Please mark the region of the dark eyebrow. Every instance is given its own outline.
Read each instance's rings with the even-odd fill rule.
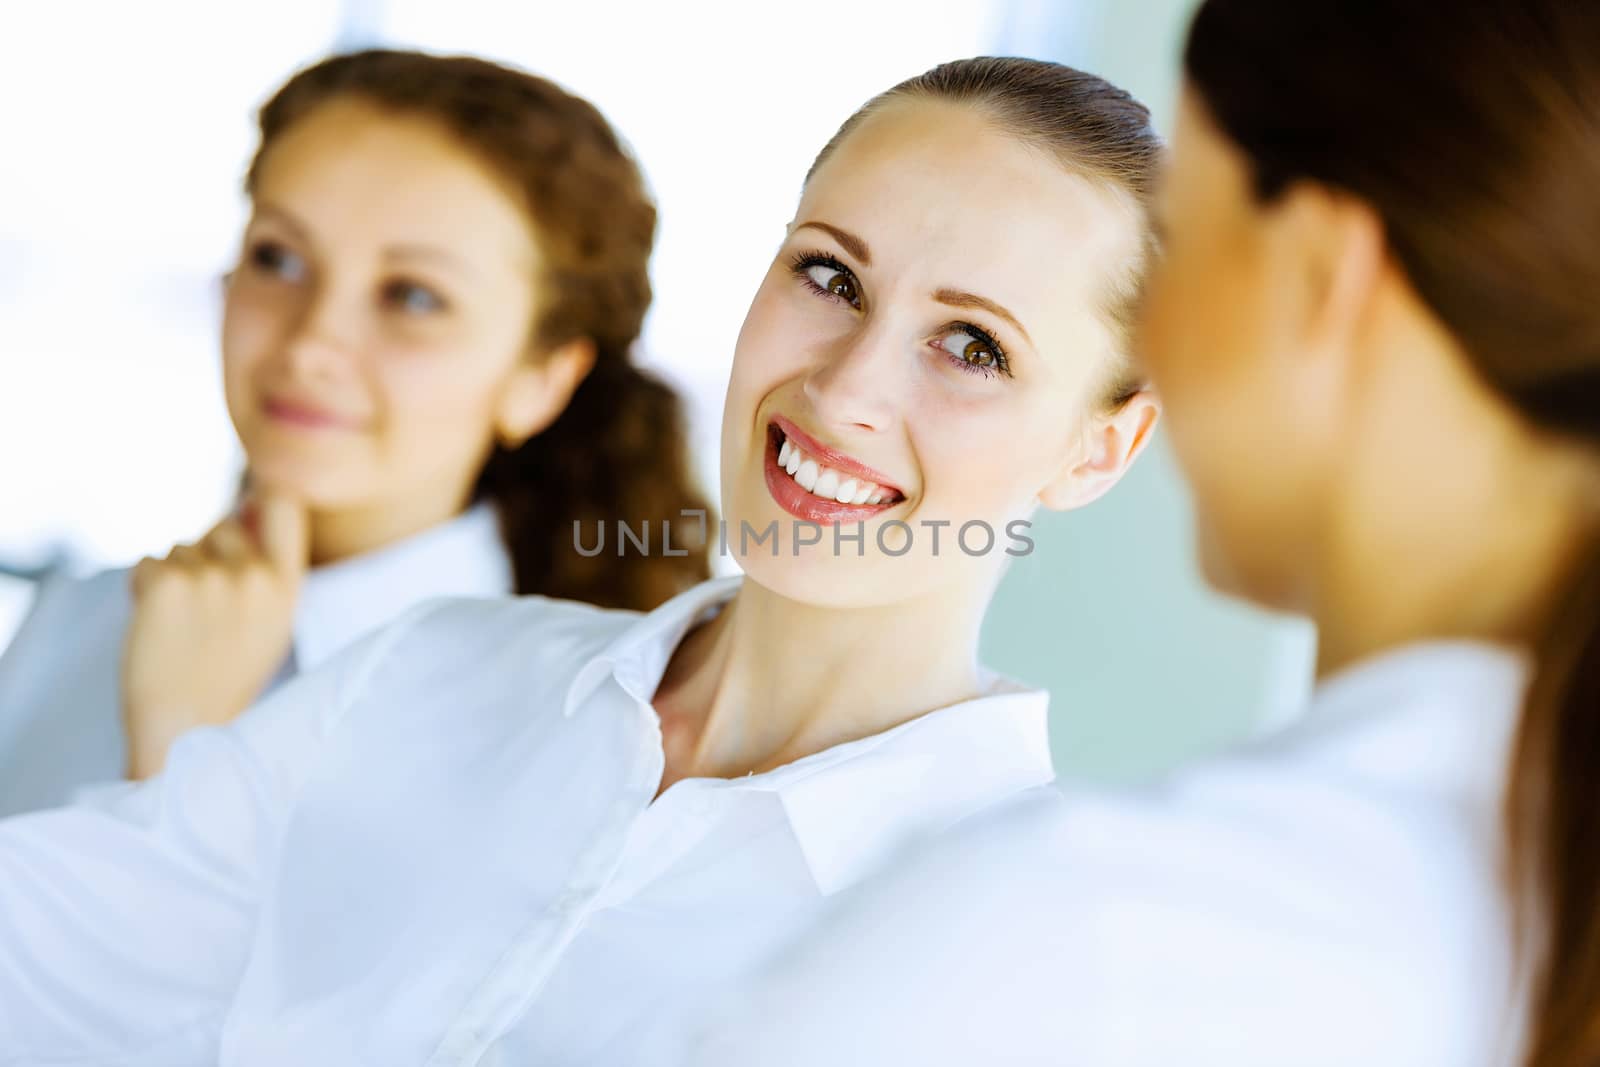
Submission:
[[[1024,340],[1032,347],[1033,343],[1026,330],[1018,320],[1004,307],[984,297],[968,292],[948,288],[937,290],[934,296],[938,302],[954,308],[979,309],[989,312],[1008,323],[1021,334]]]
[[[824,231],[834,238],[845,250],[865,267],[871,267],[871,255],[866,242],[853,234],[827,223],[818,221],[808,221],[798,224],[795,229],[810,227]]]

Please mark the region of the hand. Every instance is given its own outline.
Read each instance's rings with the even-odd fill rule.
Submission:
[[[125,641],[122,669],[123,712],[129,741],[129,778],[140,779],[159,772],[171,742],[190,727],[226,723],[250,705],[283,662],[291,647],[294,611],[309,556],[308,520],[304,506],[290,498],[268,492],[213,528],[198,544],[176,546],[164,560],[144,559],[132,573],[133,616]]]

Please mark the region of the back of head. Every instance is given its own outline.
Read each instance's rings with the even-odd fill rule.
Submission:
[[[260,145],[246,181],[250,188],[275,140],[304,116],[331,100],[355,97],[384,109],[434,120],[520,195],[541,252],[537,321],[530,324],[527,358],[534,359],[569,340],[588,339],[596,350],[593,368],[555,421],[517,448],[496,447],[478,479],[477,494],[496,504],[519,591],[645,610],[709,575],[705,553],[584,556],[576,550],[575,527],[622,521],[634,529],[678,519],[682,510],[709,510],[691,475],[681,400],[668,385],[636,368],[630,358],[652,298],[648,268],[657,215],[637,166],[598,109],[546,80],[483,60],[378,49],[333,57],[297,73],[260,109]]]
[[[1584,0],[1404,0],[1207,0],[1193,23],[1185,58],[1187,76],[1212,117],[1250,162],[1257,198],[1269,202],[1296,181],[1309,180],[1345,191],[1370,204],[1382,221],[1389,249],[1422,301],[1452,335],[1479,378],[1531,426],[1562,439],[1600,447],[1600,6]],[[1550,1067],[1600,1062],[1600,581],[1600,546],[1594,546],[1541,650],[1508,799],[1514,877],[1535,887],[1532,905],[1545,924],[1530,1060]]]

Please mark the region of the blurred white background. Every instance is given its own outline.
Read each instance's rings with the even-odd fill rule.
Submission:
[[[334,49],[380,44],[480,53],[551,77],[596,102],[636,149],[663,211],[654,275],[657,296],[643,355],[689,395],[702,476],[715,488],[717,427],[727,364],[746,304],[778,243],[812,156],[850,112],[875,93],[946,58],[994,52],[1058,58],[1112,77],[1151,102],[1161,120],[1170,110],[1178,45],[1191,0],[868,0],[850,5],[593,3],[544,6],[498,0],[281,0],[273,5],[171,0],[136,5],[106,2],[7,5],[0,14],[0,549],[0,570],[87,569],[128,562],[204,532],[228,503],[240,461],[222,404],[217,366],[218,287],[245,215],[240,179],[253,144],[253,109],[294,69]],[[986,654],[995,667],[1053,688],[1056,755],[1065,770],[1111,778],[1139,775],[1247,732],[1305,688],[1311,646],[1305,630],[1219,601],[1201,589],[1189,559],[1188,513],[1168,457],[1159,448],[1109,500],[1083,514],[1041,519],[1037,551],[1009,576],[985,635]],[[0,576],[0,647],[25,607],[31,583]]]

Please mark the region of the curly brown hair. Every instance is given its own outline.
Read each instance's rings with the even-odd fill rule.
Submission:
[[[530,359],[577,338],[594,344],[595,365],[555,422],[517,448],[496,447],[479,476],[475,495],[496,505],[518,591],[645,611],[710,575],[706,552],[585,556],[576,551],[578,529],[619,520],[636,529],[673,521],[685,510],[711,511],[690,474],[683,404],[673,388],[634,365],[630,355],[653,297],[647,268],[656,230],[656,210],[637,165],[597,108],[544,79],[477,58],[392,50],[370,50],[330,57],[297,73],[259,109],[260,142],[245,179],[247,192],[254,190],[264,157],[288,128],[331,100],[355,97],[389,111],[430,118],[519,191],[542,253],[537,320],[529,328]]]

